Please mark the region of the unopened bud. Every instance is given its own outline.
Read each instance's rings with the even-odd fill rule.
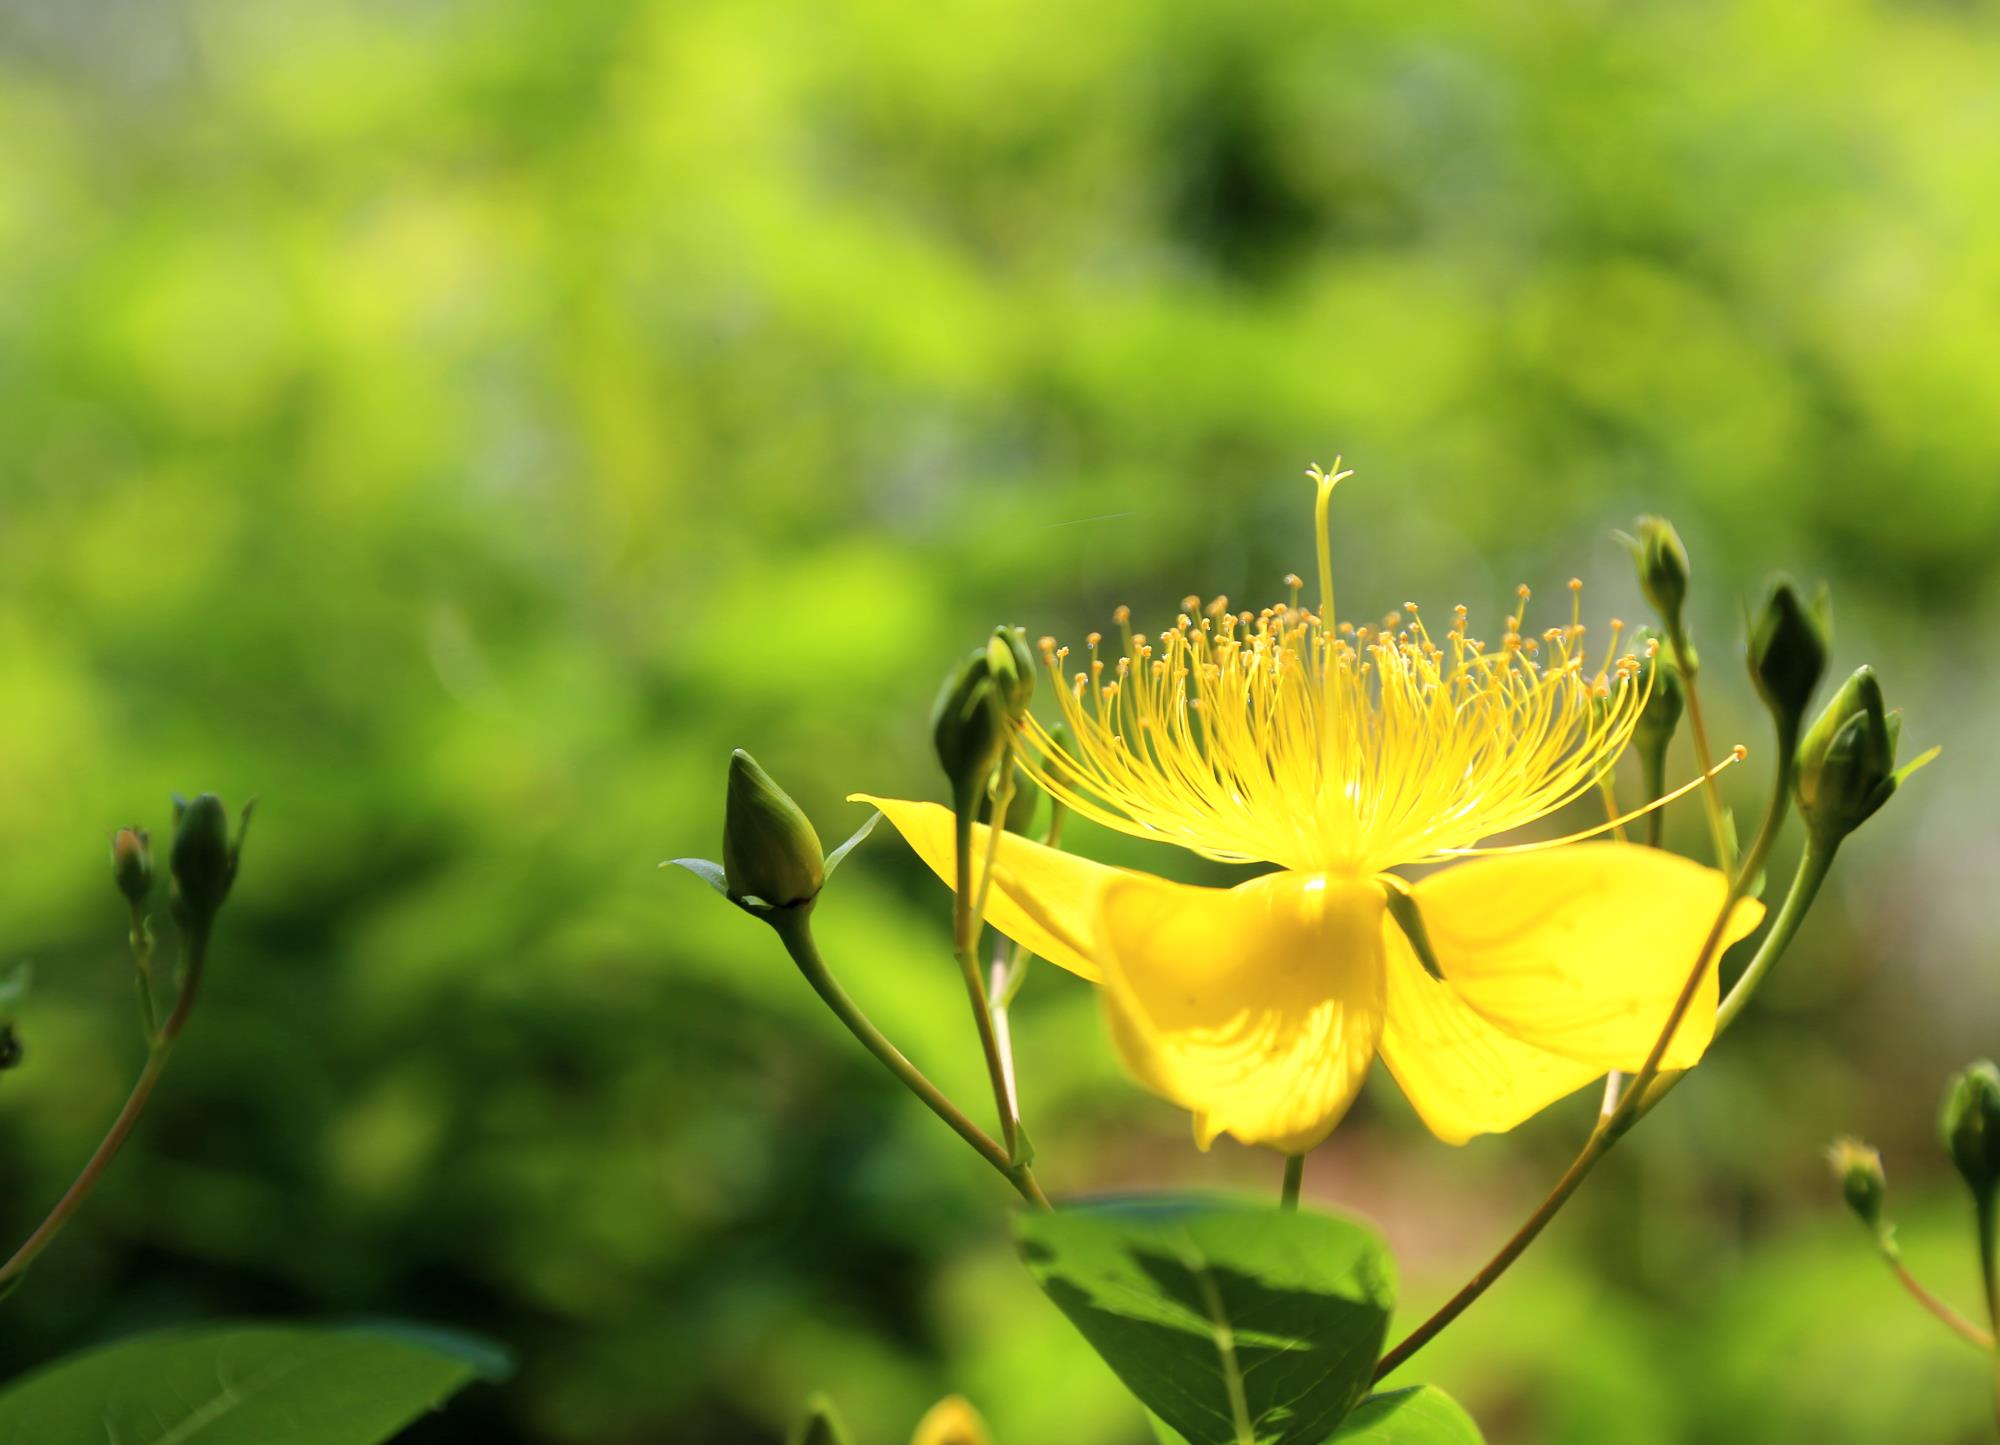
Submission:
[[[2000,1070],[1990,1061],[1980,1060],[1956,1075],[1948,1086],[1939,1121],[1944,1147],[1983,1209],[1991,1206],[2000,1187]]]
[[[745,750],[733,751],[728,780],[722,858],[728,896],[738,902],[751,898],[771,907],[788,907],[808,902],[816,896],[823,881],[824,859],[820,840],[799,806],[768,775]]]
[[[1866,1227],[1879,1238],[1884,1238],[1883,1211],[1886,1189],[1886,1179],[1878,1151],[1856,1139],[1840,1138],[1827,1149],[1826,1159],[1849,1208]]]
[[[849,1445],[851,1438],[839,1413],[830,1400],[823,1396],[814,1396],[809,1402],[806,1412],[789,1436],[788,1445]]]
[[[1805,734],[1797,753],[1796,795],[1802,817],[1817,838],[1835,843],[1866,821],[1891,797],[1903,778],[1935,756],[1935,749],[1899,772],[1895,764],[1901,721],[1886,711],[1878,679],[1870,668],[1862,666],[1847,680]]]
[[[1782,735],[1795,738],[1809,702],[1825,672],[1828,655],[1828,628],[1824,605],[1808,608],[1788,580],[1775,582],[1762,611],[1752,627],[1748,649],[1749,668],[1754,685],[1776,719]]]
[[[111,869],[115,885],[134,907],[142,906],[150,892],[154,877],[149,832],[136,826],[118,829],[112,837],[110,851]]]
[[[228,816],[219,797],[205,792],[190,802],[175,798],[176,827],[169,858],[177,914],[185,927],[206,928],[230,893],[238,868],[243,835],[246,831],[251,809],[246,806],[236,839],[230,839]]]
[[[1634,556],[1642,590],[1670,632],[1678,632],[1688,590],[1690,571],[1688,555],[1673,525],[1664,518],[1648,516],[1637,519],[1637,536],[1625,539]]]
[[[1009,652],[1005,645],[997,642],[968,656],[944,684],[933,707],[932,728],[936,755],[950,783],[956,805],[970,807],[983,797],[987,784],[1007,747],[1009,734],[1006,685],[996,681],[992,668],[993,651]]]
[[[1024,628],[1003,626],[997,628],[988,643],[986,654],[989,670],[999,691],[1003,707],[1010,719],[1017,722],[1026,716],[1035,689],[1035,663],[1027,643]]]

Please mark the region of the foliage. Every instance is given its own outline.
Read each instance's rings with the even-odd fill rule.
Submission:
[[[507,1374],[508,1363],[489,1346],[445,1334],[379,1327],[325,1328],[234,1326],[158,1333],[107,1346],[62,1362],[0,1390],[0,1438],[11,1442],[168,1440],[196,1445],[378,1445],[476,1378],[496,1379]]]
[[[1886,1306],[1858,1308],[1850,1227],[1826,1214],[1818,1141],[1850,1127],[1921,1161],[1928,1125],[1865,1081],[1932,1087],[1938,1059],[1976,1056],[1999,1003],[1977,843],[1991,830],[1990,684],[1959,655],[1996,616],[2000,381],[1987,305],[2000,253],[1982,130],[2000,34],[1982,6],[1718,3],[1636,9],[1269,5],[800,3],[221,4],[14,7],[0,22],[0,113],[14,142],[0,185],[0,436],[0,950],[38,968],[0,1110],[0,1216],[17,1238],[61,1191],[134,1068],[121,910],[95,870],[105,834],[184,779],[266,801],[188,1047],[117,1172],[8,1308],[4,1373],[155,1321],[386,1310],[458,1320],[515,1345],[525,1364],[504,1405],[480,1391],[410,1435],[424,1441],[780,1440],[810,1388],[835,1384],[850,1419],[910,1421],[949,1387],[969,1393],[1008,1440],[1129,1445],[1143,1427],[1001,1248],[990,1178],[827,1020],[777,948],[658,859],[715,852],[727,749],[750,745],[835,839],[850,786],[909,794],[927,777],[925,713],[942,667],[1001,619],[1072,634],[1121,600],[1274,590],[1304,542],[1284,480],[1339,448],[1358,465],[1342,585],[1377,606],[1501,601],[1521,576],[1552,593],[1572,569],[1640,615],[1606,519],[1670,513],[1711,579],[1778,565],[1839,590],[1838,670],[1869,658],[1965,772],[1871,825],[1869,916],[1822,909],[1807,967],[1774,978],[1755,1045],[1705,1065],[1435,1372],[1504,1441],[1776,1439],[1799,1421],[1948,1441],[1983,1419],[1954,1344]],[[1415,1306],[1438,1300],[1518,1217],[1588,1116],[1581,1102],[1500,1145],[1446,1154],[1385,1088],[1354,1111],[1316,1188],[1385,1222]],[[1160,1177],[1269,1190],[1266,1163],[1228,1147],[1188,1165],[1183,1122],[1119,1084],[1086,991],[1042,971],[1023,991],[1015,1029],[1053,1190]],[[957,1097],[978,1098],[979,1074],[929,879],[882,838],[850,857],[821,920],[874,1014]],[[1697,579],[1697,628],[1726,672],[1733,599]],[[1941,1166],[1912,1163],[1898,1190],[1956,1190]]]

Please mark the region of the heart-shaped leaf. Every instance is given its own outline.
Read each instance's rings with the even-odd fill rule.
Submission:
[[[1154,1197],[1103,1201],[1017,1216],[1017,1234],[1032,1275],[1142,1403],[1191,1445],[1321,1445],[1364,1393],[1384,1339],[1394,1295],[1393,1266],[1378,1236],[1359,1221],[1311,1211],[1283,1212],[1259,1203]]]

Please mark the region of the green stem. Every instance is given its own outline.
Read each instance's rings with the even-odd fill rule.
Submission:
[[[1280,1209],[1295,1212],[1298,1207],[1304,1163],[1304,1154],[1287,1156],[1281,1192]]]
[[[1770,851],[1788,808],[1796,740],[1790,729],[1780,727],[1778,773],[1767,815],[1751,850],[1733,874],[1722,905],[1707,934],[1695,964],[1646,1059],[1609,1113],[1601,1115],[1581,1150],[1544,1200],[1499,1251],[1450,1299],[1382,1358],[1373,1376],[1377,1382],[1399,1367],[1457,1318],[1490,1287],[1533,1242],[1574,1193],[1605,1153],[1658,1101],[1652,1087],[1660,1073],[1660,1065],[1709,968],[1716,966],[1729,919]]]
[[[1719,1007],[1716,1026],[1717,1035],[1730,1028],[1778,958],[1787,950],[1829,873],[1839,845],[1839,838],[1825,838],[1809,832],[1794,878],[1769,931]]]
[[[2000,1196],[1989,1186],[1976,1201],[1978,1247],[1988,1318],[1993,1338],[2000,1338],[2000,1239],[1996,1239],[1996,1225],[2000,1223]],[[2000,1354],[1991,1361],[1991,1374],[1994,1393],[1996,1428],[2000,1428]]]
[[[977,949],[983,918],[983,894],[991,879],[991,853],[997,851],[998,815],[991,827],[988,866],[982,869],[976,895],[973,878],[972,831],[978,791],[967,789],[968,796],[956,797],[954,921],[954,952],[966,988],[1009,1158],[1015,1154],[1018,1122],[1011,1106],[1006,1067],[995,1029]],[[1011,754],[1002,761],[1011,783]]]
[[[1704,776],[1703,795],[1719,867],[1726,873],[1734,871],[1734,848],[1730,837],[1698,687],[1698,668],[1684,626],[1677,621],[1669,623],[1669,639],[1682,675],[1687,714],[1698,765]],[[1789,768],[1793,749],[1789,740],[1784,747],[1781,768]]]
[[[1894,1254],[1885,1252],[1884,1256],[1898,1281],[1917,1303],[1957,1334],[1982,1350],[1994,1350],[1994,1336],[1965,1318],[1922,1286],[1901,1259]]]
[[[1648,800],[1660,798],[1666,793],[1666,748],[1664,743],[1658,747],[1643,749],[1641,760],[1644,783],[1644,797]],[[1647,846],[1658,848],[1662,847],[1665,816],[1665,809],[1656,807],[1647,813],[1645,820]]]
[[[1019,983],[1024,956],[1018,944],[1010,946],[1004,942],[996,950],[988,981],[987,1000],[1002,1068],[1003,1094],[1002,1118],[1010,1122],[1008,1142],[1012,1157],[1019,1158],[1020,1109],[1017,1077],[1012,1046],[1009,1008]]]
[[[136,972],[138,993],[148,1042],[157,1038],[159,1032],[152,965],[153,942],[144,911],[139,902],[133,900],[130,904],[130,927],[128,937]]]
[[[878,1031],[836,981],[818,951],[810,929],[808,905],[770,914],[771,923],[801,973],[840,1021],[902,1083],[1000,1173],[1029,1202],[1043,1208],[1050,1207],[1029,1169],[1015,1166],[1005,1150],[958,1109],[918,1068]]]
[[[179,994],[167,1020],[152,1037],[148,1057],[125,1102],[86,1164],[56,1205],[0,1269],[0,1285],[5,1285],[26,1271],[82,1206],[136,1127],[194,1007],[206,960],[209,936],[205,925],[185,935],[183,942],[186,958]]]

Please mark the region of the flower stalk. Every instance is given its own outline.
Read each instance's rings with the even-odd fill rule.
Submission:
[[[147,1060],[114,1121],[66,1192],[37,1227],[0,1268],[0,1289],[21,1277],[77,1213],[115,1159],[136,1126],[156,1088],[193,1009],[208,955],[209,931],[205,925],[191,931],[184,940],[180,990],[172,1011],[151,1039]]]
[[[1005,1149],[965,1115],[918,1068],[877,1029],[836,980],[820,954],[810,928],[810,906],[785,910],[770,916],[769,921],[806,981],[847,1029],[894,1076],[1007,1180],[1027,1202],[1043,1208],[1051,1207],[1027,1167],[1016,1165]]]
[[[1729,888],[1693,967],[1644,1064],[1612,1104],[1609,1088],[1605,1100],[1612,1107],[1601,1113],[1586,1142],[1544,1200],[1490,1260],[1456,1294],[1386,1354],[1377,1365],[1374,1378],[1379,1381],[1393,1372],[1458,1318],[1523,1254],[1572,1196],[1599,1161],[1664,1095],[1672,1084],[1661,1085],[1661,1063],[1708,969],[1716,966],[1728,920],[1770,852],[1788,808],[1796,740],[1781,720],[1778,773],[1765,819],[1752,848],[1732,874]],[[1694,682],[1691,671],[1683,672],[1691,719],[1695,715]]]

